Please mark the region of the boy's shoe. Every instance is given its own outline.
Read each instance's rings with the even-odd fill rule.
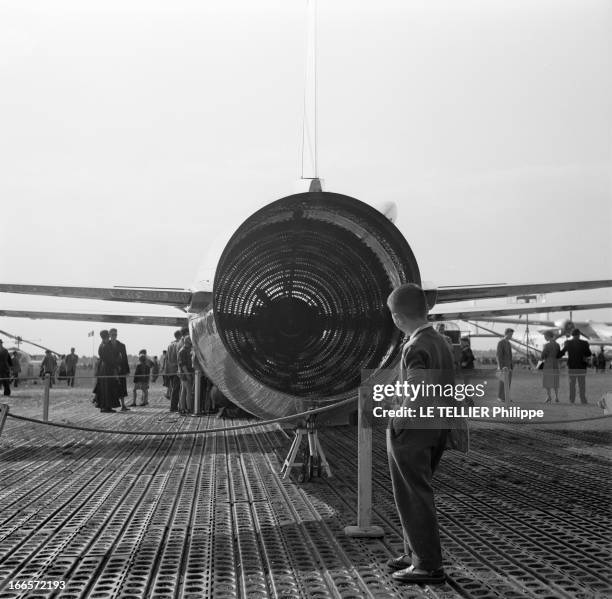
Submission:
[[[397,571],[392,574],[393,579],[399,582],[411,584],[441,584],[445,582],[446,576],[443,568],[439,568],[434,570],[428,570],[418,569],[411,565],[410,567]]]

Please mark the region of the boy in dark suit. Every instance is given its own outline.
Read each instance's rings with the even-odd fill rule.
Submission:
[[[432,484],[433,475],[446,447],[450,445],[467,451],[467,424],[456,422],[451,424],[447,418],[426,419],[408,417],[391,419],[387,433],[387,449],[394,496],[404,535],[405,554],[389,561],[388,566],[394,570],[393,578],[400,582],[424,584],[444,583],[445,578]],[[430,383],[436,385],[454,385],[454,357],[445,338],[434,330],[427,318],[428,309],[425,294],[418,285],[406,284],[392,291],[387,301],[395,325],[410,337],[402,349],[400,380],[409,384]],[[422,406],[441,406],[454,405],[455,399],[429,395],[413,401],[406,399],[402,405],[418,409]]]

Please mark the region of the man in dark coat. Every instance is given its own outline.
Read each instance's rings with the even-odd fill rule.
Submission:
[[[21,371],[21,365],[19,357],[18,351],[14,349],[11,357],[12,363],[12,370],[11,368],[13,385],[17,389],[19,382],[19,378]]]
[[[80,357],[75,353],[75,348],[71,348],[70,353],[66,356],[65,360],[67,381],[68,386],[74,387],[74,382],[77,364]]]
[[[564,356],[567,352],[568,356],[567,362],[569,373],[569,399],[570,403],[574,403],[576,394],[576,382],[578,382],[581,403],[586,405],[586,378],[587,368],[591,351],[588,342],[580,339],[581,331],[575,328],[572,332],[572,339],[566,341],[563,348],[560,353],[559,357]]]
[[[127,376],[130,372],[127,354],[126,346],[117,339],[117,329],[109,328],[110,342],[116,352],[120,355],[119,362],[119,396],[121,403],[121,411],[129,411],[129,409],[125,403],[125,399],[128,395],[127,386]]]
[[[404,554],[388,561],[388,566],[394,570],[393,578],[399,582],[421,584],[435,584],[444,582],[445,577],[432,483],[433,474],[447,446],[467,451],[467,422],[439,416],[431,419],[418,417],[419,408],[451,406],[456,403],[453,397],[445,397],[434,391],[431,397],[403,398],[403,407],[417,409],[416,415],[392,418],[387,429],[387,449],[394,496],[404,536]],[[454,386],[455,377],[453,353],[444,337],[434,330],[427,318],[428,309],[425,294],[418,285],[406,284],[394,289],[387,301],[395,325],[410,337],[402,349],[400,382],[415,385],[424,383],[436,386]]]
[[[10,385],[11,376],[12,360],[10,355],[8,351],[3,347],[3,343],[0,339],[0,380],[2,381],[3,389],[3,396],[10,396],[11,392]]]
[[[101,342],[98,352],[99,360],[96,374],[98,377],[94,391],[96,398],[96,403],[102,413],[110,413],[115,412],[114,408],[119,407],[123,401],[120,397],[120,383],[117,377],[120,366],[121,357],[117,345],[110,342],[109,332],[105,330],[100,331]]]
[[[178,330],[174,332],[175,341],[169,344],[167,351],[166,373],[168,377],[170,396],[170,412],[178,412],[180,392],[180,379],[178,375],[178,344],[182,337],[182,331]]]
[[[507,369],[508,383],[508,387],[510,387],[512,379],[513,361],[512,348],[510,342],[512,338],[514,331],[512,328],[507,328],[504,333],[504,336],[498,343],[496,351],[496,359],[498,369],[503,376],[504,374],[504,369]],[[498,387],[498,401],[506,401],[505,392],[505,384],[503,379],[500,379]]]
[[[45,378],[48,373],[50,376],[50,387],[55,383],[55,375],[57,368],[57,359],[50,350],[46,350],[45,355],[42,361],[40,370],[41,378]]]

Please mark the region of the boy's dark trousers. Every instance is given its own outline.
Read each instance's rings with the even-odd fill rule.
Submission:
[[[388,428],[387,433],[387,450],[394,496],[401,523],[404,536],[405,553],[411,556],[413,567],[428,570],[434,570],[442,567],[442,558],[439,533],[432,484],[433,475],[445,449],[448,429],[420,429],[412,428],[398,429]]]

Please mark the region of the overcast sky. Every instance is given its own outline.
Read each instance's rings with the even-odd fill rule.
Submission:
[[[306,0],[214,1],[55,1],[3,0],[0,4],[0,188],[2,218],[0,281],[14,283],[190,287],[213,240],[222,231],[231,232],[255,207],[295,192],[299,176],[307,12]],[[612,4],[607,0],[355,1],[319,0],[319,170],[327,189],[375,204],[393,199],[399,206],[399,223],[418,260],[423,278],[442,284],[537,282],[610,278],[612,270]],[[0,318],[0,328],[62,350],[74,345],[79,353],[92,353],[87,331],[100,324],[45,322]],[[3,295],[0,308],[171,313],[170,309]],[[172,330],[122,325],[120,333],[130,349],[145,347],[158,354]],[[610,299],[610,292],[590,292],[585,299]],[[587,315],[612,321],[611,310]]]

